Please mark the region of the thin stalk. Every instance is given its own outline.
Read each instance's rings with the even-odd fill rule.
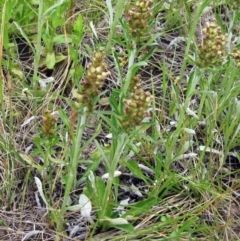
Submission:
[[[2,55],[4,39],[2,38],[6,37],[4,35],[5,19],[6,7],[7,1],[5,1],[2,10],[2,18],[1,27],[0,44],[0,94],[1,110],[3,123],[4,129],[6,126],[5,108],[4,95],[4,81],[2,69]]]
[[[106,1],[110,17],[110,30],[108,38],[108,41],[105,50],[107,52],[109,51],[112,45],[112,41],[115,35],[116,31],[117,24],[119,24],[119,19],[121,18],[124,11],[124,8],[125,0],[118,0],[117,3],[115,15],[113,21],[113,9],[111,1],[107,0]]]
[[[49,174],[48,178],[47,178],[50,183],[50,195],[52,198],[54,190],[53,179],[53,166],[51,162],[50,163],[49,158],[51,155],[51,151],[53,147],[52,142],[52,140],[49,140],[50,144],[49,142],[46,149],[46,154],[44,162],[45,169],[49,169]],[[52,199],[51,202],[52,204]]]
[[[114,144],[113,146],[112,144],[112,151],[110,157],[108,161],[109,161],[110,170],[109,171],[109,176],[105,193],[104,192],[103,203],[102,212],[100,216],[100,219],[104,219],[108,204],[109,196],[110,196],[113,183],[114,179],[114,172],[116,171],[117,165],[124,149],[128,141],[129,136],[126,134],[122,134],[118,136],[117,136],[116,140],[117,140],[115,144],[116,144],[116,149]]]
[[[36,49],[34,56],[34,66],[33,79],[32,77],[33,83],[33,96],[35,97],[33,100],[33,114],[35,114],[36,109],[37,105],[37,101],[36,96],[37,96],[38,78],[38,70],[40,58],[41,52],[41,41],[42,35],[43,17],[43,0],[39,0],[38,15],[38,27],[37,32],[38,32],[37,36],[37,40]]]
[[[65,215],[68,199],[71,192],[71,191],[75,186],[76,179],[77,169],[80,153],[80,148],[79,146],[81,143],[84,128],[87,118],[87,114],[88,112],[86,107],[84,107],[83,112],[78,114],[78,121],[76,138],[74,144],[73,151],[74,149],[73,157],[70,161],[69,166],[69,171],[66,185],[65,190],[64,197],[60,212],[60,217],[57,224],[57,230],[61,232],[63,227],[64,213]]]
[[[126,95],[132,78],[134,68],[133,70],[133,67],[135,59],[137,56],[137,49],[136,42],[134,41],[132,41],[132,45],[133,49],[131,50],[128,62],[128,69],[125,80],[123,86],[123,93],[124,97]]]

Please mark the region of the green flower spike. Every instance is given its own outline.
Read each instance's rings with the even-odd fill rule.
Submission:
[[[203,30],[204,36],[202,45],[198,46],[199,51],[198,56],[199,54],[199,59],[196,63],[201,67],[213,66],[217,66],[222,64],[225,56],[226,56],[226,51],[227,37],[226,35],[222,33],[221,29],[217,24],[216,20],[214,19],[213,18],[212,22],[208,22],[206,27]]]
[[[94,109],[94,100],[98,95],[100,91],[99,89],[102,87],[107,77],[110,73],[111,72],[106,71],[107,67],[105,62],[104,61],[105,55],[104,51],[94,52],[92,59],[92,63],[90,63],[87,67],[87,73],[85,77],[80,83],[80,88],[78,92],[77,98],[81,104],[87,107],[90,112]]]
[[[153,96],[149,93],[151,92],[144,92],[140,83],[137,83],[135,87],[134,88],[134,92],[130,94],[131,99],[124,99],[125,106],[123,111],[124,113],[124,117],[122,121],[122,126],[127,129],[133,126],[137,126],[138,125],[142,122],[143,118],[150,116],[150,112],[147,112],[149,105],[153,98]]]

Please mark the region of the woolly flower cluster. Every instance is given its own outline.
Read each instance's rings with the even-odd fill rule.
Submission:
[[[151,92],[144,92],[140,83],[137,83],[135,87],[134,88],[134,92],[130,94],[130,99],[124,99],[124,105],[125,103],[124,110],[124,117],[122,121],[122,126],[126,129],[140,124],[143,119],[144,118],[150,116],[150,112],[147,112],[149,105],[153,98],[153,96],[149,93]]]
[[[198,45],[199,51],[199,58],[198,65],[202,67],[204,67],[223,64],[222,63],[223,59],[225,55],[226,49],[227,40],[227,36],[222,33],[221,29],[217,24],[216,20],[214,19],[213,18],[212,22],[208,22],[206,27],[203,30],[204,36],[202,45]]]
[[[56,117],[50,113],[52,112],[48,110],[46,110],[42,118],[42,131],[45,136],[49,139],[53,137],[55,133],[55,131]]]
[[[84,106],[88,107],[88,110],[91,111],[94,109],[94,100],[98,95],[100,91],[99,89],[102,87],[107,77],[107,76],[111,73],[106,70],[107,67],[105,61],[104,63],[105,53],[104,51],[100,51],[98,52],[94,52],[92,59],[92,63],[90,63],[87,67],[87,72],[85,77],[80,83],[80,89],[78,90],[78,94],[77,98],[79,102],[81,102]]]
[[[137,37],[137,38],[144,37],[148,29],[148,26],[149,20],[151,16],[151,8],[152,0],[138,0],[134,3],[136,4],[128,10],[126,15],[126,19],[129,25],[130,31],[132,36]]]

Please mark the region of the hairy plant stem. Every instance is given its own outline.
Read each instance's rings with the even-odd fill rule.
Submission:
[[[52,140],[49,140],[49,142],[46,149],[46,153],[44,162],[44,166],[45,168],[43,169],[49,169],[49,174],[47,180],[49,181],[50,185],[50,196],[53,196],[54,189],[53,180],[53,166],[51,162],[50,163],[49,158],[51,155],[51,151],[54,146],[52,144]],[[52,201],[51,199],[51,203],[52,205]]]
[[[69,169],[67,181],[65,189],[64,197],[60,212],[59,219],[57,223],[57,231],[61,232],[63,229],[64,219],[64,215],[66,211],[67,204],[71,190],[75,188],[76,179],[77,169],[80,153],[80,149],[79,145],[81,145],[81,143],[84,127],[87,119],[88,111],[86,107],[84,107],[83,112],[78,114],[78,121],[76,137],[73,148],[73,155],[70,161],[69,165]]]
[[[131,82],[132,77],[134,68],[133,67],[135,59],[137,56],[137,46],[135,41],[132,41],[132,49],[130,53],[130,55],[128,61],[128,69],[125,80],[123,86],[123,95],[126,96],[129,86]]]
[[[107,186],[104,194],[103,201],[102,211],[100,217],[100,219],[104,219],[107,209],[108,204],[109,206],[109,199],[111,192],[114,179],[114,172],[116,171],[117,165],[124,149],[128,141],[129,136],[125,133],[123,133],[115,137],[115,140],[112,141],[116,143],[113,143],[111,147],[111,152],[108,160],[110,168],[109,173],[109,177],[107,182]]]
[[[38,70],[40,58],[41,52],[42,31],[43,21],[43,0],[41,0],[39,1],[38,14],[38,27],[37,32],[38,32],[37,36],[37,40],[36,49],[34,56],[34,66],[33,79],[32,77],[33,83],[33,114],[35,115],[36,110],[37,106],[37,96],[38,78]]]

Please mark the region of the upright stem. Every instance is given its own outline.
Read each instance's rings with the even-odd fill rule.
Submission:
[[[110,170],[109,171],[109,176],[106,189],[104,195],[103,199],[103,203],[102,212],[100,216],[100,219],[103,219],[107,210],[108,202],[112,187],[113,183],[114,175],[115,170],[116,172],[117,165],[124,149],[128,141],[129,136],[125,133],[122,133],[116,137],[116,145],[112,145],[111,155],[110,156],[108,161],[109,161]]]
[[[65,215],[68,200],[71,190],[75,188],[76,176],[77,172],[77,168],[79,160],[80,152],[80,148],[84,127],[87,119],[87,115],[88,111],[86,107],[84,107],[83,112],[78,114],[78,121],[76,138],[74,143],[73,150],[73,157],[70,161],[69,166],[69,173],[65,189],[64,197],[60,212],[60,217],[57,224],[57,230],[61,232],[63,227],[64,213]]]
[[[35,113],[37,105],[36,95],[38,84],[38,68],[40,59],[41,51],[41,45],[42,29],[43,21],[42,23],[43,16],[42,18],[43,12],[43,0],[41,0],[39,1],[38,16],[38,27],[37,32],[38,30],[36,49],[34,57],[34,66],[33,79],[32,77],[33,83],[33,94],[35,98],[33,100],[33,113],[35,116]]]
[[[133,49],[131,51],[129,58],[128,65],[128,69],[124,83],[123,88],[123,92],[125,96],[127,92],[132,78],[133,70],[134,70],[133,67],[134,61],[137,55],[137,51],[136,44],[133,40]]]
[[[119,0],[117,1],[117,5],[115,9],[115,15],[113,20],[113,8],[111,2],[112,1],[106,0],[110,17],[110,30],[108,38],[108,41],[105,50],[107,52],[109,51],[112,45],[112,41],[115,35],[116,31],[116,27],[119,22],[120,17],[121,18],[124,11],[124,8],[125,0]]]
[[[5,21],[6,7],[7,1],[5,1],[2,7],[2,18],[1,27],[0,44],[0,94],[1,110],[3,125],[4,129],[6,126],[5,108],[4,95],[4,78],[2,70],[2,56],[3,52],[4,38],[5,29],[4,30],[5,25]]]

